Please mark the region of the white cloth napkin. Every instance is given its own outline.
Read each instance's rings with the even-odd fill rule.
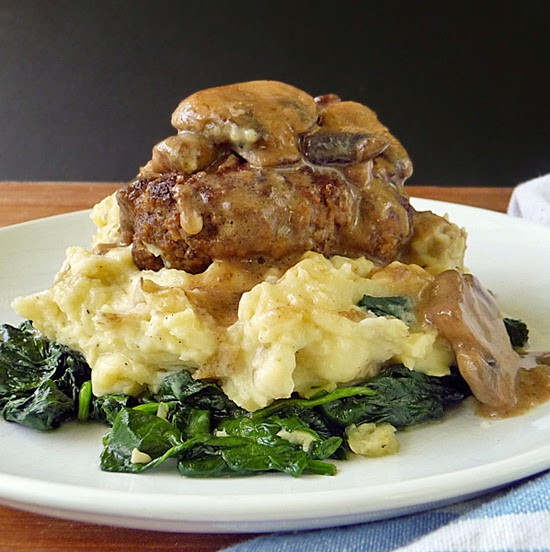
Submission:
[[[550,225],[550,173],[519,185],[514,189],[508,209],[508,214],[526,219],[535,222]]]

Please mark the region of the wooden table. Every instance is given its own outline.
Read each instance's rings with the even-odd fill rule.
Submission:
[[[164,552],[201,551],[215,551],[252,537],[244,534],[179,534],[106,527],[90,524],[59,520],[16,510],[6,507],[0,507],[0,551],[21,552],[25,551],[56,552],[111,552],[121,550],[135,550],[141,552],[160,550]],[[60,183],[50,182],[30,183],[0,182],[0,226],[7,225],[56,214],[89,208],[100,199],[113,192],[120,185],[116,183]],[[409,193],[413,196],[466,204],[504,212],[508,204],[512,188],[464,187],[433,187],[409,186]]]

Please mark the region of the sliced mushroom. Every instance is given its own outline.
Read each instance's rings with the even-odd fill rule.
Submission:
[[[320,133],[303,136],[300,142],[302,152],[306,160],[316,165],[349,164],[368,161],[383,152],[387,147],[389,142],[385,137],[377,134],[349,133]]]
[[[192,131],[201,132],[216,143],[228,145],[255,167],[266,167],[284,165],[299,161],[300,157],[297,141],[298,135],[309,132],[317,121],[317,107],[312,97],[295,87],[275,81],[251,81],[199,91],[182,101],[172,116],[172,125],[180,131]]]
[[[520,357],[511,347],[510,341],[496,304],[493,298],[473,275],[460,273],[455,270],[447,270],[437,275],[425,298],[425,317],[450,343],[455,354],[459,370],[475,396],[480,402],[493,408],[500,413],[504,413],[514,407],[517,401],[516,392],[516,378],[520,365]]]
[[[379,121],[375,112],[369,108],[359,103],[351,101],[330,103],[321,113],[319,123],[322,133],[340,132],[376,134],[388,140],[388,147],[374,160],[373,175],[383,180],[388,180],[394,184],[402,184],[412,173],[412,164],[405,149],[395,137],[391,135],[386,127]]]
[[[207,167],[219,157],[219,152],[212,141],[199,133],[183,131],[174,136],[169,137],[155,145],[152,151],[152,158],[145,166],[141,168],[140,175],[145,178],[150,178],[160,174],[175,172],[183,174],[191,174]]]

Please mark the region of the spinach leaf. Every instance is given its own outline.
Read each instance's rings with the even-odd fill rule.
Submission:
[[[311,452],[311,456],[319,460],[322,460],[330,458],[334,458],[334,455],[341,449],[343,441],[342,437],[333,436],[325,440],[313,441]],[[342,457],[338,455],[337,459],[346,459],[346,456]]]
[[[353,424],[357,425],[365,422],[388,423],[399,429],[425,421],[442,417],[445,409],[461,401],[471,393],[460,376],[431,377],[421,373],[412,371],[401,365],[395,365],[371,380],[366,385],[374,394],[367,396],[358,395],[326,403],[319,407],[323,414],[333,423],[343,427]]]
[[[136,402],[134,398],[123,394],[107,394],[99,397],[92,396],[89,415],[89,419],[94,420],[112,425],[114,422],[119,412],[124,408],[132,406]]]
[[[230,477],[251,475],[250,471],[233,466],[226,462],[223,453],[233,447],[243,447],[248,443],[244,438],[226,436],[222,437],[214,436],[209,437],[205,436],[200,442],[197,438],[194,445],[186,450],[179,458],[178,465],[178,469],[181,475],[188,477],[200,478],[217,477]]]
[[[152,396],[152,400],[160,402],[169,402],[178,401],[184,404],[188,407],[201,410],[210,410],[213,422],[216,423],[227,417],[233,417],[242,415],[246,412],[227,397],[218,384],[214,382],[206,380],[195,380],[189,371],[183,370],[168,375],[163,380],[158,392]]]
[[[342,441],[340,437],[334,437],[324,441],[298,418],[290,418],[282,419],[276,416],[263,420],[254,420],[248,417],[225,421],[219,428],[230,436],[236,436],[244,439],[248,442],[240,447],[232,447],[221,451],[224,460],[231,469],[239,472],[280,471],[296,477],[304,472],[322,474],[335,474],[335,466],[318,461],[329,457],[340,447]],[[303,446],[299,440],[293,441],[291,437],[297,434],[310,436],[312,442],[307,446],[309,439],[305,440]],[[323,443],[322,447],[315,443]]]
[[[24,323],[19,329],[6,324],[0,327],[0,396],[36,389],[42,381],[48,379],[57,367],[57,361],[60,352],[55,347],[52,352],[47,341],[35,335],[28,323]]]
[[[211,433],[210,432],[211,418],[209,410],[200,410],[192,409],[188,418],[187,423],[187,435],[190,437],[207,434]]]
[[[48,430],[58,427],[61,422],[74,417],[74,401],[59,389],[54,381],[49,380],[42,383],[36,388],[32,394],[9,400],[4,407],[2,413],[5,419],[37,430]]]
[[[132,454],[135,449],[150,456],[154,460],[161,457],[175,446],[182,444],[180,432],[169,422],[150,413],[130,408],[123,408],[117,416],[111,429],[106,438],[106,442],[100,460],[101,468],[106,471],[127,472],[139,472],[150,467],[148,463],[132,463]]]
[[[219,387],[214,383],[207,380],[198,380],[194,379],[189,371],[185,370],[168,374],[162,381],[158,391],[154,396],[157,400],[162,401],[178,400],[183,401],[188,398],[195,395],[207,392],[218,393]]]
[[[77,404],[79,395],[80,389],[84,382],[90,380],[91,376],[91,370],[81,354],[55,342],[50,342],[50,349],[57,349],[60,353],[57,362],[57,369],[50,377],[51,380],[55,381],[60,389]]]
[[[163,417],[175,426],[181,433],[184,438],[189,438],[199,433],[209,433],[212,423],[213,413],[216,414],[214,410],[192,408],[194,407],[186,401],[172,400],[168,402],[141,402],[133,409]],[[148,401],[152,397],[147,397]],[[162,415],[159,413],[163,411]]]
[[[406,296],[397,296],[377,297],[364,295],[357,305],[369,311],[378,316],[391,316],[401,320],[410,326],[414,323],[415,319],[412,306],[412,302],[410,298]]]
[[[0,404],[4,418],[37,429],[44,430],[56,428],[62,421],[76,417],[78,396],[83,383],[90,379],[90,369],[80,354],[64,346],[40,337],[33,329],[29,322],[25,322],[18,328],[8,325],[0,326]]]
[[[78,410],[77,419],[80,421],[88,421],[90,414],[90,410],[92,398],[92,384],[90,380],[84,382],[80,389],[79,395],[78,406]]]
[[[518,319],[504,318],[503,321],[505,325],[506,330],[509,336],[512,347],[523,347],[527,343],[529,335],[529,331],[527,326],[522,320]]]
[[[319,459],[330,458],[336,460],[347,460],[349,457],[349,451],[345,437],[345,433],[344,428],[332,423],[323,415],[315,409],[311,410],[307,409],[296,414],[307,425],[321,436],[323,440],[314,442],[314,452]],[[330,456],[325,456],[325,447],[331,447],[335,444],[334,437],[339,438],[340,445],[335,449]],[[325,427],[331,427],[331,431],[322,433],[317,430],[317,419],[323,419]],[[315,450],[319,447],[319,451]]]
[[[47,343],[33,335],[24,328],[16,328],[9,325],[3,325],[0,329],[0,394],[35,388],[39,385],[43,377],[43,373],[48,367],[38,371],[35,365],[41,365],[43,359],[46,355],[45,350]]]
[[[187,477],[214,478],[246,475],[246,472],[240,472],[237,470],[231,469],[220,454],[211,448],[207,447],[196,446],[185,457],[179,460],[178,465],[178,469],[181,475]]]
[[[248,472],[255,472],[278,471],[297,477],[301,475],[307,467],[308,459],[305,453],[296,450],[292,446],[282,442],[266,445],[255,443],[249,443],[237,448],[222,449],[222,455],[225,462],[231,470],[244,474]]]
[[[286,413],[290,411],[297,413],[304,409],[309,409],[335,401],[344,398],[359,395],[373,395],[376,393],[367,386],[352,386],[348,387],[339,388],[331,392],[322,392],[309,399],[297,398],[293,398],[276,400],[270,405],[254,412],[250,415],[252,419],[262,419],[282,411]]]

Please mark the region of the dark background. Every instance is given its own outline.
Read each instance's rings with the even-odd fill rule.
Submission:
[[[548,93],[549,89],[549,1],[498,2],[390,1],[301,2],[297,1],[253,2],[154,2],[0,1],[0,178],[4,180],[129,180],[148,159],[152,145],[171,133],[170,115],[181,99],[200,88],[263,77],[290,82],[314,95],[330,92],[368,104],[408,149],[416,169],[410,183],[421,185],[512,185],[550,171]]]

